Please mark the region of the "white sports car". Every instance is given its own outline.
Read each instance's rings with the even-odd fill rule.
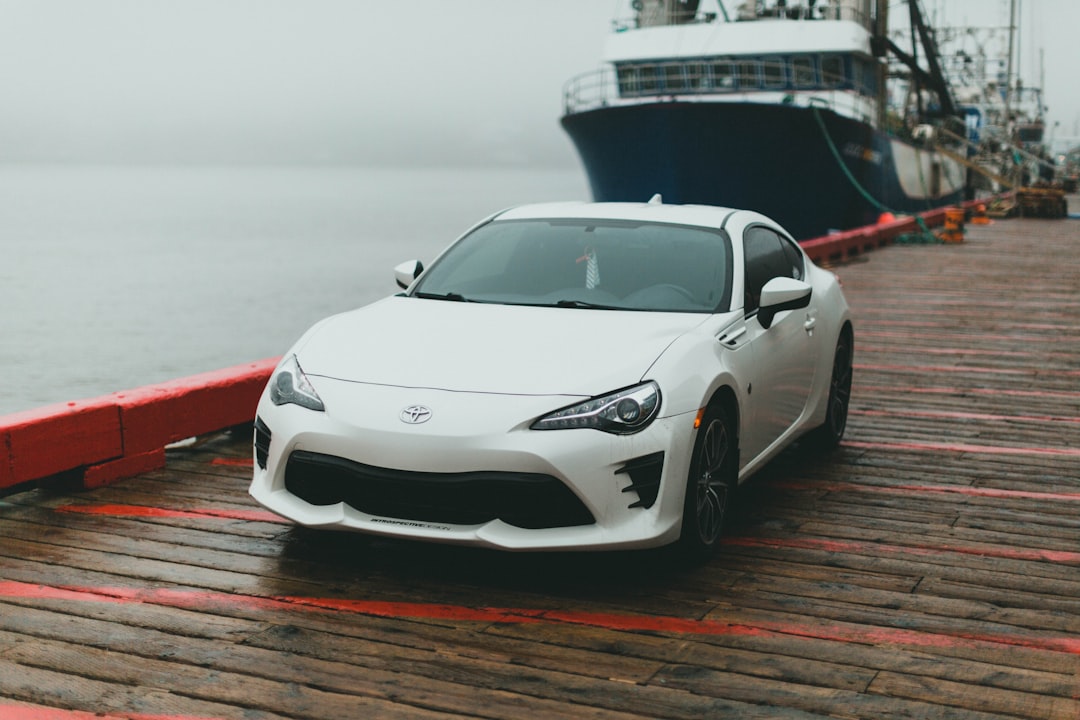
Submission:
[[[821,447],[835,447],[844,433],[851,382],[853,335],[847,304],[835,275],[815,266],[782,228],[759,213],[714,207],[665,205],[656,197],[649,204],[573,203],[525,206],[497,213],[473,227],[426,269],[414,261],[394,270],[405,292],[316,323],[292,348],[274,372],[257,407],[252,495],[263,506],[301,525],[516,550],[645,548],[678,542],[690,556],[705,557],[718,545],[731,495],[739,483],[799,437],[809,433]]]

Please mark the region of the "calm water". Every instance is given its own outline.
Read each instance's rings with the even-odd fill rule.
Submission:
[[[314,320],[395,293],[391,267],[406,259],[428,260],[476,220],[506,206],[532,201],[588,199],[583,172],[491,169],[237,169],[0,167],[0,370],[7,380],[0,392],[0,414],[122,390],[281,354]]]

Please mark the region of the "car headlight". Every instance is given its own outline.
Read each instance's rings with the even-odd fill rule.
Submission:
[[[530,427],[535,430],[548,430],[589,428],[617,434],[629,434],[637,432],[646,427],[657,415],[660,404],[660,389],[654,381],[646,383],[588,400],[559,410],[539,418]]]
[[[271,401],[276,405],[294,404],[316,411],[324,411],[325,407],[323,402],[308,379],[303,372],[295,356],[291,356],[281,364],[272,377],[269,384]]]

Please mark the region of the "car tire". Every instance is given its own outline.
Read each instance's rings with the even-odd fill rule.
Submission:
[[[738,444],[734,424],[723,407],[714,403],[706,409],[694,443],[689,469],[684,503],[682,525],[678,546],[681,556],[692,561],[704,561],[714,553],[729,517],[737,485],[738,465]]]
[[[813,431],[811,439],[815,447],[821,451],[829,451],[835,449],[843,438],[846,428],[852,381],[853,357],[853,335],[849,327],[845,327],[841,332],[836,348],[830,377],[829,392],[825,422]]]

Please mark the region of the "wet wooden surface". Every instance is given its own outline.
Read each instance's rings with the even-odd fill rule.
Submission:
[[[965,245],[896,245],[837,268],[855,312],[857,349],[853,405],[847,439],[837,452],[824,458],[794,447],[743,488],[737,519],[716,559],[699,568],[680,567],[658,552],[587,555],[518,555],[344,536],[302,535],[264,513],[245,495],[250,469],[248,437],[222,435],[170,452],[167,469],[86,493],[43,488],[0,499],[0,718],[90,718],[86,713],[138,718],[714,718],[1080,718],[1080,221],[1008,220],[969,229]]]

